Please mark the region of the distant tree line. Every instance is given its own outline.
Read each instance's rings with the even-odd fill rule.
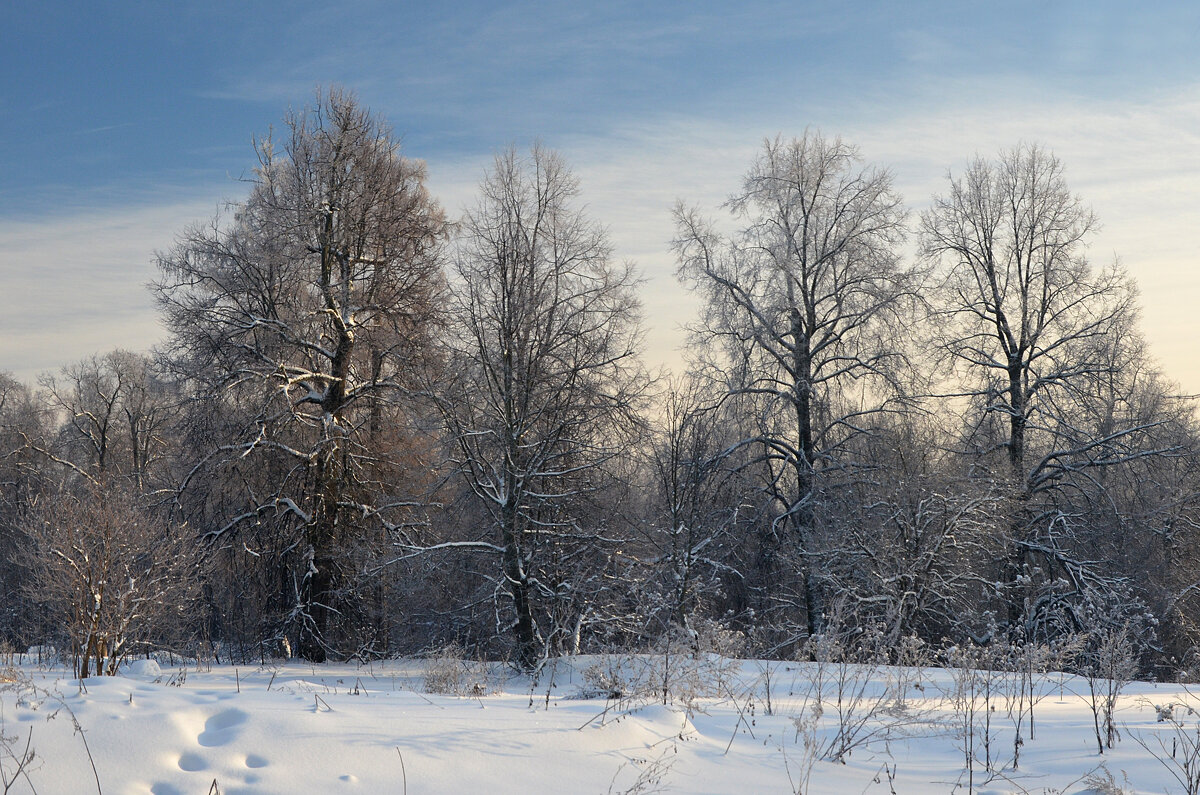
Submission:
[[[638,271],[615,260],[605,228],[586,211],[578,182],[560,156],[543,148],[501,151],[463,218],[449,220],[388,126],[347,92],[333,88],[285,119],[281,134],[258,141],[250,195],[224,213],[185,230],[159,259],[154,292],[170,337],[148,356],[119,350],[91,357],[26,385],[0,373],[0,645],[51,645],[69,654],[82,673],[113,673],[127,656],[160,647],[240,662],[287,656],[360,660],[420,652],[451,643],[531,670],[554,655],[675,643],[767,657],[795,657],[825,632],[870,631],[890,647],[1050,643],[1107,631],[1134,642],[1143,665],[1163,676],[1191,669],[1200,637],[1200,437],[1194,405],[1156,367],[1137,328],[1136,286],[1119,264],[1091,265],[1085,252],[1097,222],[1050,151],[1028,144],[967,164],[918,217],[908,212],[886,169],[862,163],[854,146],[815,132],[767,141],[716,219],[683,203],[674,210],[678,277],[702,299],[683,373],[656,376],[643,363]]]

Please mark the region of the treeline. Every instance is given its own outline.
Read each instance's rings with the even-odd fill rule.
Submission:
[[[161,646],[238,662],[285,656],[370,659],[453,644],[530,669],[551,655],[676,643],[768,658],[794,655],[830,629],[896,650],[918,644],[1051,644],[1118,635],[1159,676],[1190,670],[1200,627],[1198,432],[1193,404],[1159,373],[1138,331],[1134,283],[1118,265],[1093,267],[1084,256],[1096,220],[1049,151],[1028,145],[968,164],[918,218],[908,212],[887,170],[862,164],[853,146],[817,134],[768,141],[714,221],[694,207],[675,208],[678,277],[704,300],[691,331],[687,372],[670,378],[650,373],[642,361],[638,272],[616,261],[604,227],[588,214],[576,180],[559,156],[542,148],[500,153],[464,217],[452,221],[426,189],[424,165],[401,154],[398,138],[349,93],[331,89],[255,146],[258,162],[246,200],[180,234],[152,287],[170,337],[153,355],[115,351],[78,362],[29,386],[0,374],[0,643],[68,648],[82,672],[114,672],[127,655]]]

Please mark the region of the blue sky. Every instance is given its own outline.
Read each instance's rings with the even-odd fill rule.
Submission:
[[[539,138],[575,165],[592,212],[610,227],[618,255],[636,260],[646,272],[650,360],[672,364],[694,306],[671,276],[669,207],[679,197],[712,209],[733,189],[764,135],[798,135],[809,125],[859,144],[866,159],[889,167],[916,212],[970,156],[1031,140],[1050,146],[1065,161],[1071,186],[1094,206],[1104,226],[1091,251],[1097,263],[1117,255],[1142,283],[1147,333],[1167,372],[1200,393],[1200,365],[1192,351],[1200,292],[1194,238],[1200,219],[1200,5],[1162,2],[1149,9],[1104,2],[788,3],[394,3],[364,2],[26,3],[9,10],[0,37],[0,279],[0,366],[24,378],[111,347],[146,348],[160,336],[144,283],[153,276],[152,252],[169,246],[174,234],[245,191],[238,179],[254,165],[251,139],[265,134],[289,106],[305,105],[317,84],[341,83],[390,120],[410,155],[428,161],[432,187],[453,214],[463,206],[495,150]]]

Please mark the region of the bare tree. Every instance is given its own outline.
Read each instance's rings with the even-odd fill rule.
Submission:
[[[731,540],[744,487],[719,453],[729,445],[719,410],[706,405],[708,400],[695,378],[688,377],[671,383],[661,399],[659,431],[650,451],[649,464],[654,496],[650,542],[656,554],[652,562],[660,577],[668,631],[672,623],[694,636],[692,619],[707,596],[716,591],[721,580],[744,578],[737,565],[730,560]]]
[[[901,265],[895,250],[902,239],[905,212],[887,171],[860,167],[857,150],[841,141],[808,131],[801,139],[768,141],[726,209],[744,226],[727,239],[695,211],[681,206],[676,209],[679,275],[702,294],[706,308],[693,338],[709,352],[714,370],[724,373],[724,400],[733,402],[747,426],[738,446],[762,471],[763,490],[771,502],[759,570],[780,599],[780,553],[796,556],[803,613],[809,635],[819,631],[822,612],[816,537],[818,498],[828,475],[852,464],[846,446],[864,427],[866,417],[887,407],[901,391],[903,357],[893,332],[916,285],[916,273]]]
[[[177,404],[175,391],[156,371],[147,356],[118,349],[103,355],[95,355],[63,368],[59,376],[45,375],[40,380],[48,407],[62,424],[56,442],[50,446],[32,445],[35,449],[94,484],[126,478],[136,491],[149,488],[148,478],[165,455],[172,408]]]
[[[154,287],[172,338],[164,354],[189,385],[220,433],[205,458],[184,478],[184,492],[206,475],[242,492],[228,497],[240,506],[213,525],[206,539],[223,544],[235,532],[271,526],[269,549],[286,558],[277,588],[287,594],[284,631],[307,659],[323,660],[332,646],[332,617],[354,603],[350,580],[367,567],[349,554],[373,539],[382,545],[397,529],[415,521],[421,469],[418,415],[410,398],[418,373],[429,364],[430,338],[437,330],[444,279],[439,258],[446,227],[442,211],[426,190],[424,164],[404,157],[391,130],[346,91],[319,92],[313,106],[287,116],[282,144],[269,137],[256,145],[259,159],[250,194],[231,217],[186,231],[173,250],[158,257],[161,277]],[[244,461],[257,461],[254,474],[239,469]]]
[[[466,215],[456,250],[452,332],[449,336],[448,369],[451,375],[439,403],[456,452],[454,462],[491,522],[489,538],[460,544],[495,554],[499,560],[499,592],[512,601],[511,626],[519,664],[532,667],[540,654],[578,647],[584,626],[599,619],[600,600],[589,599],[589,589],[599,583],[617,551],[612,526],[589,505],[606,485],[608,468],[638,430],[637,411],[649,382],[636,354],[641,338],[635,273],[631,265],[613,265],[606,232],[577,207],[578,183],[559,156],[536,145],[527,157],[511,149],[500,154],[482,184],[479,202]]]
[[[1149,452],[1131,444],[1139,427],[1110,421],[1087,423],[1088,391],[1120,370],[1128,360],[1114,351],[1135,318],[1134,291],[1119,267],[1093,271],[1083,254],[1088,237],[1097,225],[1093,213],[1067,188],[1060,160],[1038,146],[1019,146],[992,162],[976,158],[922,217],[922,249],[926,258],[941,265],[942,284],[939,290],[941,342],[965,385],[969,404],[968,435],[986,468],[992,455],[1002,453],[1003,464],[994,476],[1008,484],[1016,504],[1000,579],[1011,590],[1006,596],[1009,628],[1024,616],[1027,624],[1054,599],[1010,592],[1022,578],[1039,571],[1048,583],[1061,578],[1077,593],[1094,570],[1072,558],[1065,531],[1079,513],[1068,492],[1100,470]],[[1098,590],[1109,590],[1114,583],[1096,582]]]
[[[1108,369],[1081,383],[1070,401],[1058,406],[1070,419],[1072,427],[1102,441],[1089,458],[1075,463],[1070,489],[1059,488],[1056,501],[1073,509],[1072,528],[1075,549],[1086,550],[1090,570],[1102,572],[1108,580],[1119,578],[1130,584],[1158,618],[1156,647],[1165,643],[1181,662],[1195,643],[1194,624],[1197,571],[1195,553],[1200,503],[1195,400],[1178,395],[1178,386],[1165,379],[1149,355],[1143,338],[1133,329],[1123,329],[1105,341]],[[1160,663],[1171,666],[1167,653],[1156,655]]]
[[[27,573],[20,560],[20,554],[28,542],[21,517],[50,481],[45,458],[34,450],[37,445],[45,446],[50,433],[45,412],[31,389],[6,372],[0,372],[0,643],[7,642],[22,648],[29,643],[31,616],[21,595]]]
[[[974,494],[968,486],[945,479],[916,479],[911,482],[898,482],[881,502],[871,505],[870,517],[855,536],[860,567],[868,578],[851,589],[847,598],[862,603],[862,607],[881,616],[888,648],[899,648],[904,638],[918,635],[938,642],[949,632],[961,637],[963,627],[957,623],[978,614],[977,596],[987,580],[979,565],[994,538],[997,524],[1004,518],[1003,500],[994,493]]]

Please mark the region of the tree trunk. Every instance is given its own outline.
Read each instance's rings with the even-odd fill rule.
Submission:
[[[823,612],[814,581],[812,559],[808,549],[814,529],[814,515],[811,504],[814,481],[813,474],[815,455],[812,428],[812,405],[811,354],[809,348],[809,335],[805,332],[804,321],[798,309],[793,309],[791,334],[794,346],[794,400],[797,428],[797,450],[799,455],[794,464],[797,485],[792,520],[796,528],[801,555],[801,578],[808,633],[810,637],[819,633],[823,624]]]
[[[518,665],[525,670],[531,670],[537,662],[537,648],[530,595],[530,587],[522,558],[518,512],[510,500],[502,509],[503,570],[509,592],[512,598],[515,617],[514,632]]]
[[[339,487],[335,448],[329,457],[317,464],[314,476],[319,494],[307,532],[310,552],[310,564],[304,575],[304,585],[300,604],[306,615],[301,629],[299,653],[302,658],[311,662],[325,662],[327,657],[330,612],[333,604],[336,585],[335,578],[335,560],[337,536]]]
[[[1029,491],[1025,466],[1026,403],[1022,380],[1023,367],[1019,358],[1010,357],[1008,366],[1009,426],[1008,456],[1012,486],[1016,507],[1009,525],[1009,551],[1002,570],[1001,581],[1008,592],[1006,608],[1009,631],[1015,630],[1023,614],[1023,605],[1016,592],[1016,585],[1025,568],[1026,558],[1023,543],[1028,530],[1028,511]]]

